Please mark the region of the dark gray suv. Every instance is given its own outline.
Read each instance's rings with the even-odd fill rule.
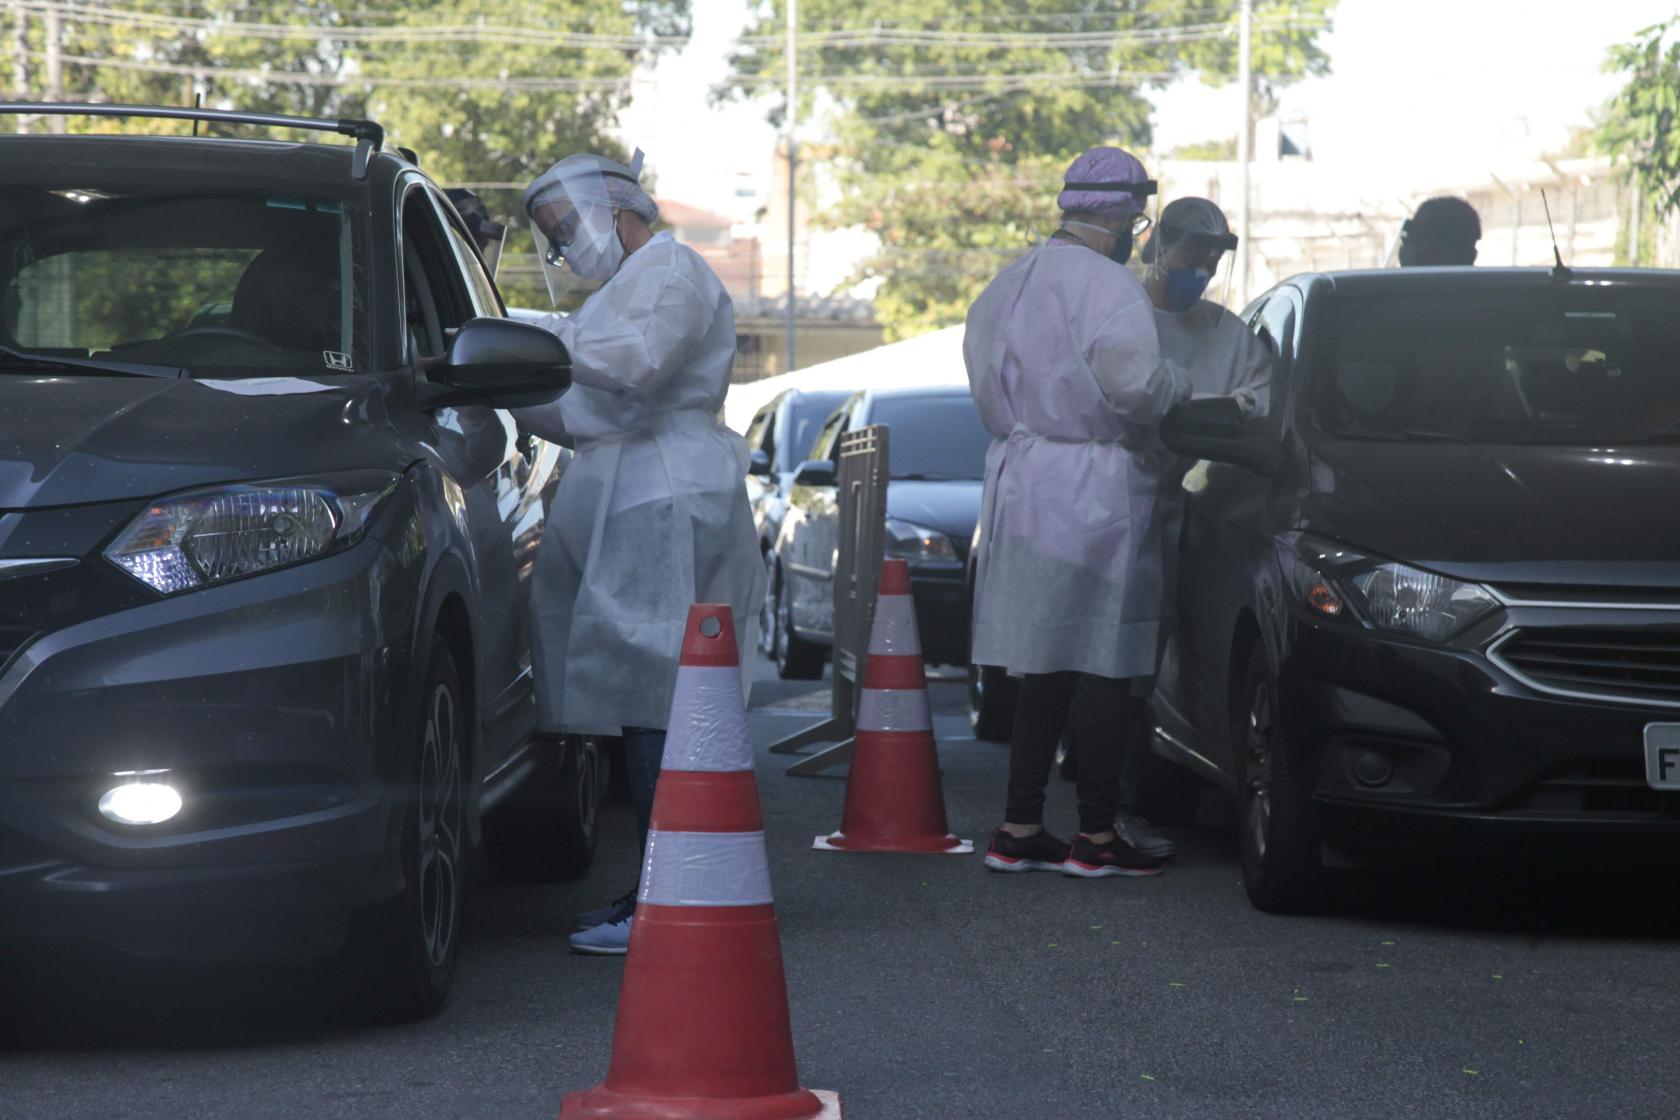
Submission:
[[[564,456],[559,448],[521,437],[504,408],[555,399],[569,384],[568,356],[551,333],[510,321],[458,214],[414,164],[382,149],[378,125],[179,110],[62,106],[61,113],[208,119],[220,128],[266,126],[344,133],[355,144],[159,136],[0,136],[0,937],[101,942],[135,954],[202,957],[351,954],[399,1013],[425,1014],[442,1004],[455,963],[467,851],[481,840],[513,871],[549,878],[581,874],[591,859],[598,778],[592,746],[537,738],[526,612],[527,582]]]

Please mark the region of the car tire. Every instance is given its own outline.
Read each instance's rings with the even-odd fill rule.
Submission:
[[[462,903],[466,880],[467,761],[466,748],[469,720],[456,662],[441,640],[431,649],[416,713],[411,717],[411,747],[393,799],[402,819],[400,853],[403,887],[397,897],[353,916],[345,957],[385,1018],[406,1022],[434,1015],[446,1001],[455,970],[462,927]]]
[[[798,635],[793,626],[791,615],[791,603],[786,593],[782,571],[778,565],[774,579],[776,624],[775,628],[774,655],[779,678],[783,680],[821,680],[827,652],[824,648],[807,641]]]
[[[1294,750],[1280,719],[1276,684],[1262,646],[1253,648],[1233,710],[1231,733],[1233,757],[1238,761],[1239,838],[1244,886],[1254,908],[1276,914],[1312,913],[1322,902],[1323,872],[1316,817],[1311,801],[1311,772],[1298,750]]]
[[[774,660],[776,656],[777,627],[776,614],[777,579],[775,558],[768,546],[761,546],[766,568],[765,594],[759,612],[758,642],[759,650],[766,658]]]
[[[975,737],[980,740],[1006,743],[1012,739],[1015,710],[1019,687],[1019,681],[1010,677],[1005,669],[999,667],[969,665],[968,670],[968,694],[970,723]]]
[[[578,879],[589,871],[597,850],[597,810],[604,796],[603,753],[597,740],[583,736],[539,743],[538,747],[560,757],[548,760],[536,774],[484,819],[485,846],[498,873],[504,878],[523,882],[552,882]]]

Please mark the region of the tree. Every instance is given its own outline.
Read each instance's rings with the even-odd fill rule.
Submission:
[[[1601,151],[1624,163],[1635,189],[1628,222],[1624,225],[1617,263],[1648,264],[1655,258],[1657,222],[1680,206],[1680,42],[1671,38],[1680,25],[1680,16],[1640,31],[1632,42],[1611,47],[1605,70],[1625,75],[1625,84],[1611,101],[1596,136]]]
[[[1189,72],[1220,82],[1236,71],[1235,2],[1214,9],[1159,0],[1085,1],[1070,6],[1067,0],[800,0],[800,88],[810,91],[799,115],[821,108],[837,154],[823,172],[835,176],[845,200],[821,216],[828,225],[865,225],[880,236],[882,249],[860,278],[880,277],[877,310],[893,338],[956,322],[998,267],[1053,225],[1055,188],[1069,159],[1095,143],[1147,148],[1151,133],[1146,92]],[[1262,105],[1282,83],[1329,68],[1316,41],[1336,0],[1256,0],[1254,66]],[[776,88],[785,82],[783,0],[767,0],[734,63],[731,94]],[[778,103],[771,118],[779,122],[787,107]]]
[[[585,150],[624,156],[610,132],[628,100],[632,69],[689,34],[690,0],[546,0],[539,8],[524,0],[358,0],[353,4],[313,0],[132,1],[121,8],[80,4],[60,10],[64,99],[187,106],[199,87],[212,107],[324,117],[371,117],[385,125],[390,143],[412,148],[431,175],[446,182],[523,184],[564,154]],[[43,0],[26,0],[25,96],[46,97],[47,19]],[[517,186],[483,190],[491,210],[523,234]],[[537,299],[542,287],[533,268],[510,275],[509,301]],[[125,129],[176,134],[188,127],[179,122],[134,120]],[[72,131],[110,131],[110,121],[83,118],[66,121]]]

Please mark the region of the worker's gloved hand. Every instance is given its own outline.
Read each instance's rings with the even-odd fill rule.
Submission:
[[[1242,413],[1246,417],[1254,415],[1258,407],[1258,397],[1251,390],[1239,389],[1232,394],[1233,399],[1237,402]]]

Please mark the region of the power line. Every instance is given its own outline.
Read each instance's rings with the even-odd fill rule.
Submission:
[[[408,78],[386,77],[363,71],[333,74],[263,69],[232,69],[210,64],[174,64],[62,54],[57,56],[63,64],[85,69],[111,69],[123,71],[193,77],[208,77],[230,82],[287,86],[328,87],[365,85],[388,88],[445,89],[500,89],[551,92],[615,91],[629,88],[630,78],[585,79],[496,77],[474,78]],[[45,60],[48,52],[29,50],[24,53],[31,59]]]

